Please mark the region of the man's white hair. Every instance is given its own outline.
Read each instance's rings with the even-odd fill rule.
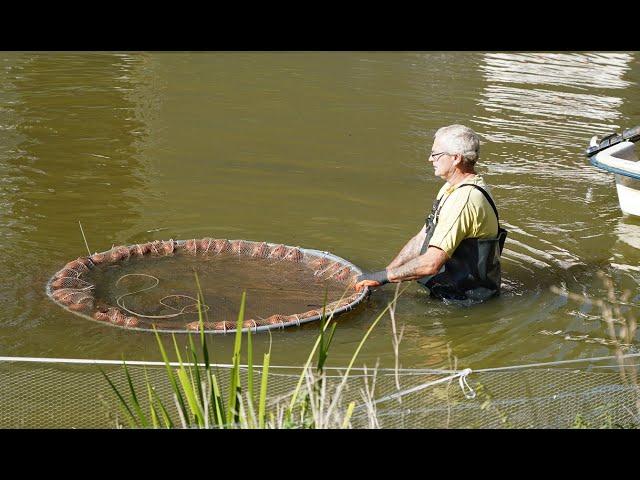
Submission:
[[[463,165],[473,168],[479,156],[480,142],[479,136],[471,129],[462,125],[455,124],[438,129],[433,137],[438,139],[440,144],[447,153],[452,154],[460,154],[463,158]]]

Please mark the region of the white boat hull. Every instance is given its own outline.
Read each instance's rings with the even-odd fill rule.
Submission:
[[[640,216],[640,162],[635,152],[634,143],[628,141],[624,141],[598,152],[591,160],[594,165],[615,174],[616,187],[620,208],[623,213],[636,216]]]
[[[629,179],[616,174],[616,185],[620,207],[623,212],[630,215],[640,216],[640,180],[631,180],[636,183],[635,189],[622,183]]]

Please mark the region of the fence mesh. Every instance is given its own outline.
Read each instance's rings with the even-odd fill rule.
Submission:
[[[640,424],[640,389],[628,373],[624,378],[616,368],[522,368],[511,371],[472,371],[466,379],[476,398],[467,398],[460,387],[458,377],[395,398],[383,399],[398,393],[394,372],[385,368],[375,372],[351,371],[339,403],[344,409],[351,400],[358,405],[351,420],[351,428],[565,428],[578,427],[601,428],[638,428]],[[0,361],[0,428],[116,428],[117,422],[127,425],[119,411],[116,396],[94,363],[77,365],[11,361]],[[144,406],[147,396],[145,384],[147,378],[174,418],[178,417],[164,366],[128,364],[128,368],[139,399]],[[268,403],[272,404],[293,391],[299,377],[299,370],[282,367],[271,367],[269,375]],[[402,370],[399,374],[400,391],[404,392],[452,376],[450,371]],[[127,380],[121,365],[99,365],[119,389],[128,394]],[[362,405],[366,382],[369,387],[374,386],[373,399],[377,399],[375,421]],[[218,366],[215,371],[223,393],[228,386],[231,370],[229,366]],[[342,378],[339,370],[329,370],[327,378],[328,392],[333,391]],[[260,371],[254,369],[254,385],[260,385]],[[246,386],[247,368],[241,371],[242,384]]]

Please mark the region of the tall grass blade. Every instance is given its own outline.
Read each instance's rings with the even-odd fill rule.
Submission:
[[[271,346],[269,348],[269,352],[264,354],[262,373],[258,415],[259,427],[262,430],[265,426],[266,400],[267,394],[268,380],[268,376],[270,360]]]
[[[131,395],[131,399],[133,408],[138,416],[141,425],[144,429],[149,426],[149,422],[141,407],[136,395],[132,380],[126,365],[126,362],[123,361],[123,365],[127,381],[130,391]]]
[[[323,339],[322,344],[319,350],[318,355],[318,362],[317,369],[318,373],[322,373],[325,364],[328,357],[328,351],[336,329],[337,323],[333,322],[331,326],[328,333],[326,335],[326,340]]]
[[[157,414],[156,413],[154,406],[152,393],[150,384],[147,382],[148,397],[149,401],[149,406],[151,419],[151,423],[154,429],[158,429],[160,426],[159,418]]]
[[[371,325],[359,343],[344,374],[343,378],[336,390],[336,393],[333,400],[330,405],[327,412],[327,417],[332,412],[340,398],[340,394],[348,378],[351,369],[358,355],[364,344],[375,327],[387,311],[391,308],[392,304],[388,303],[386,308],[380,313]],[[402,294],[409,287],[407,286],[402,290],[398,296]]]
[[[306,372],[311,362],[321,340],[320,335],[319,335],[307,359],[297,384],[292,394],[289,406],[285,415],[290,415],[294,406],[300,391],[304,378]]]
[[[191,334],[188,334],[189,344],[192,361],[194,365],[193,369],[195,376],[194,382],[197,387],[196,390],[198,397],[199,404],[202,405],[205,403],[204,398],[204,394],[202,388],[202,382],[199,368],[198,363],[198,357],[196,348],[192,338]],[[190,367],[190,371],[192,370]]]
[[[220,388],[218,384],[217,379],[214,373],[210,371],[210,379],[212,386],[212,399],[214,410],[215,417],[214,418],[217,423],[220,427],[224,427],[226,417],[225,413],[224,402],[222,397]]]
[[[236,326],[236,331],[233,356],[233,364],[231,372],[231,379],[229,393],[227,412],[227,423],[236,423],[238,419],[238,410],[236,406],[240,392],[240,357],[242,338],[242,325],[244,320],[244,316],[246,300],[246,291],[243,291],[240,308],[237,319]]]
[[[191,367],[187,370],[184,366],[175,335],[172,334],[173,343],[179,365],[178,369],[176,371],[185,396],[193,417],[188,416],[188,412],[185,408],[184,413],[185,418],[193,418],[194,422],[201,426],[202,422],[202,418],[199,414],[199,409],[197,403],[195,400],[195,388],[193,384],[193,377]]]
[[[203,413],[196,397],[195,389],[190,380],[184,367],[179,367],[177,374],[181,384],[192,414],[195,418],[196,423],[202,428],[204,425]]]
[[[205,364],[205,368],[208,373],[210,367],[208,350],[206,340],[206,336],[204,332],[204,318],[208,319],[206,311],[203,312],[202,306],[204,303],[204,298],[198,276],[196,271],[194,270],[197,288],[198,289],[197,296],[197,303],[199,324],[199,328],[202,352],[203,352],[203,359]]]
[[[307,370],[315,353],[319,346],[320,342],[324,340],[324,332],[333,318],[335,310],[335,308],[329,316],[326,323],[324,323],[320,333],[310,353],[301,373],[297,384],[291,396],[290,404],[285,413],[285,417],[290,420],[293,408],[295,404]],[[321,319],[326,317],[326,294],[322,312]],[[340,302],[351,288],[349,286],[343,293],[338,302]],[[331,336],[332,339],[333,334]]]
[[[355,407],[355,402],[353,401],[349,403],[348,408],[343,421],[342,426],[343,429],[348,427],[352,415]]]
[[[324,338],[324,332],[334,316],[330,315],[326,322],[324,322],[326,315],[326,300],[325,300],[322,311],[321,322],[321,331],[317,338],[315,343],[306,361],[295,388],[292,394],[290,403],[285,413],[285,417],[290,420],[293,409],[298,396],[307,371],[318,347]]]
[[[154,399],[158,406],[165,428],[170,428],[168,429],[174,428],[174,423],[171,418],[169,413],[153,387],[151,387],[151,391],[153,395]]]
[[[124,416],[132,428],[140,427],[136,419],[133,413],[129,407],[126,401],[117,388],[106,374],[102,369],[103,368],[97,367],[106,380],[116,395],[119,401],[118,405]]]
[[[253,409],[254,390],[253,392],[253,350],[251,328],[248,328],[247,333],[247,363],[248,367],[247,378],[247,384],[248,396],[247,401]]]
[[[209,394],[207,391],[207,387],[204,381],[203,380],[201,387],[202,388],[204,392],[203,403],[203,408],[205,425],[205,429],[209,429],[210,425],[210,420],[211,416],[208,402],[209,398]]]
[[[245,397],[247,408],[247,420],[248,428],[252,429],[256,428],[258,423],[254,405],[253,399],[248,398],[248,393]]]
[[[204,328],[204,320],[208,318],[206,311],[203,311],[202,307],[204,304],[204,297],[197,272],[194,268],[194,272],[197,288],[197,302],[200,340],[205,368],[205,375],[211,385],[212,383],[211,379],[212,375],[210,361]],[[202,402],[207,405],[205,409],[205,419],[208,421],[211,409],[212,419],[222,425],[222,421],[218,419],[220,412],[220,405],[221,399],[216,396],[215,390],[212,385],[210,392],[210,396],[208,402]]]
[[[154,331],[165,366],[167,372],[167,376],[170,382],[173,392],[176,397],[176,402],[178,409],[182,412],[186,412],[187,410],[184,400],[181,394],[167,355],[158,332],[154,325]]]
[[[177,395],[174,392],[173,396],[174,402],[177,408],[178,414],[181,422],[182,428],[188,428],[188,424],[185,415],[187,412],[181,409],[179,404]]]
[[[152,426],[155,429],[159,428],[160,424],[154,405],[154,400],[152,394],[152,388],[148,377],[148,373],[146,367],[143,367],[145,378],[145,383],[147,387],[149,406]]]
[[[317,371],[320,372],[323,366],[326,359],[325,340],[324,341],[325,329],[325,325],[327,321],[326,316],[326,308],[328,296],[328,287],[326,287],[324,295],[322,312],[320,320],[320,341],[318,355]]]
[[[204,317],[208,322],[208,317],[207,312],[206,310],[202,311],[201,309],[201,305],[205,305],[204,298],[204,297],[197,273],[197,272],[194,268],[194,272],[198,293],[197,298],[199,315],[199,319],[201,319],[202,315],[202,313],[204,313]]]

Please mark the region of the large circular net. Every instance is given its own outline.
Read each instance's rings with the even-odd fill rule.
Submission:
[[[201,317],[206,332],[222,333],[235,331],[243,292],[246,296],[242,329],[255,331],[296,325],[320,319],[324,307],[326,315],[336,315],[352,308],[363,299],[367,291],[356,293],[353,288],[355,278],[362,271],[346,260],[327,252],[264,242],[203,238],[204,239],[156,241],[128,246],[118,246],[106,251],[71,261],[53,276],[47,285],[47,293],[54,301],[68,310],[87,318],[126,329],[184,332],[199,330]],[[198,292],[202,293],[199,307]]]

